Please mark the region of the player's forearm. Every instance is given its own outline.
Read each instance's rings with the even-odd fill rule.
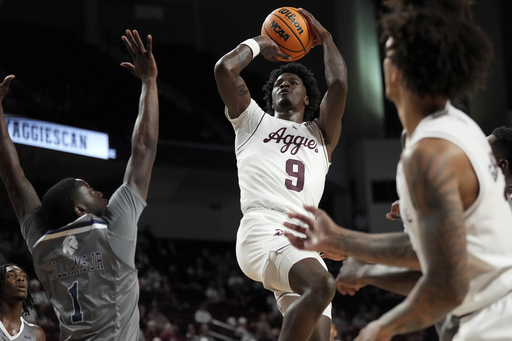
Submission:
[[[392,292],[400,295],[407,296],[414,287],[421,276],[421,272],[398,267],[396,267],[378,264],[366,264],[363,273],[363,279],[366,284],[374,286],[384,290]]]
[[[6,185],[8,184],[8,180],[9,176],[16,175],[22,169],[19,165],[19,161],[16,149],[12,140],[9,134],[4,113],[2,102],[0,100],[0,173],[3,180]]]
[[[324,34],[323,41],[323,50],[325,70],[325,76],[326,82],[328,87],[336,86],[340,86],[342,91],[347,92],[347,68],[344,59],[339,50],[335,44],[331,35],[328,32]]]
[[[381,324],[390,330],[396,335],[424,329],[436,323],[461,303],[462,297],[454,294],[447,283],[441,284],[438,279],[433,277],[429,279],[423,276],[418,281],[416,285],[406,299],[394,308],[382,316],[379,320]]]
[[[214,70],[217,77],[235,78],[239,76],[242,70],[249,65],[253,58],[253,52],[249,46],[245,44],[240,43],[237,47],[225,55],[217,62]]]
[[[340,233],[335,237],[335,242],[337,246],[344,254],[367,262],[399,267],[420,271],[421,269],[416,255],[406,233],[391,233],[371,234],[359,232],[342,228]]]
[[[156,153],[156,149],[158,141],[159,125],[159,103],[156,79],[148,79],[143,81],[139,103],[139,113],[136,122],[132,138],[132,143],[134,148],[142,148],[146,154],[149,150]]]

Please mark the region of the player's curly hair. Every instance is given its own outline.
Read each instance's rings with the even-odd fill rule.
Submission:
[[[22,314],[26,316],[30,314],[30,309],[33,308],[34,302],[32,297],[29,283],[28,274],[27,275],[27,296],[26,298],[23,302],[23,310]],[[8,263],[0,266],[0,287],[3,287],[5,283],[6,279],[7,269],[8,267],[13,266],[20,268],[22,271],[26,273],[26,271],[18,265],[12,263]],[[0,290],[0,300],[2,299],[1,295],[3,294]]]
[[[419,96],[435,96],[439,95],[448,98],[465,98],[484,86],[487,68],[493,58],[492,44],[488,37],[472,20],[470,9],[472,1],[464,0],[388,0],[384,3],[390,10],[382,15],[379,23],[381,30],[381,42],[385,42],[389,37],[393,38],[393,54],[389,56],[393,64],[397,66],[402,72],[404,81],[409,91]]]
[[[266,112],[269,114],[274,115],[274,111],[272,107],[272,91],[275,82],[280,75],[284,73],[291,73],[297,75],[302,81],[306,89],[306,93],[309,99],[309,105],[306,107],[304,115],[304,121],[310,121],[318,116],[317,110],[321,100],[321,94],[316,80],[313,73],[305,66],[302,64],[293,62],[291,63],[283,64],[281,67],[272,71],[267,82],[263,85],[264,99],[266,103]]]
[[[492,134],[495,138],[491,144],[499,153],[503,155],[510,165],[512,165],[512,128],[504,126],[494,128]]]
[[[74,211],[74,208],[76,204],[76,178],[69,177],[59,181],[43,195],[41,213],[44,221],[48,228],[52,229],[61,227],[75,220],[77,216]]]

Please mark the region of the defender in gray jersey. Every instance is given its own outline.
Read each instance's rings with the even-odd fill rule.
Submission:
[[[236,253],[239,266],[249,278],[263,283],[266,288],[274,292],[278,306],[284,317],[279,340],[328,340],[330,333],[330,304],[335,292],[333,276],[327,271],[325,263],[316,252],[307,252],[294,249],[283,235],[283,223],[288,212],[301,210],[304,204],[317,206],[321,198],[332,153],[339,140],[347,90],[347,75],[345,63],[329,32],[308,12],[301,9],[301,13],[307,18],[316,36],[315,45],[323,46],[325,74],[328,89],[322,100],[313,75],[305,66],[291,62],[273,71],[264,87],[267,110],[261,109],[251,96],[240,73],[260,51],[267,60],[274,61],[274,57],[286,58],[274,42],[264,35],[247,40],[219,60],[215,67],[215,75],[219,92],[226,107],[225,114],[232,124],[236,133],[235,145],[241,194],[241,208],[243,215],[237,234]],[[313,117],[321,100],[319,118]]]
[[[137,273],[134,262],[138,220],[145,205],[157,147],[159,114],[157,84],[157,67],[152,52],[152,36],[147,37],[146,47],[136,31],[127,30],[122,39],[134,62],[120,64],[142,81],[139,110],[132,136],[132,153],[127,165],[122,185],[115,192],[108,203],[102,193],[95,190],[84,180],[72,178],[63,179],[47,191],[41,202],[31,183],[25,177],[15,148],[9,136],[2,107],[0,105],[0,174],[5,185],[21,227],[21,231],[33,256],[34,268],[58,316],[60,329],[60,340],[70,340],[139,341],[139,316],[138,305],[139,291]],[[0,86],[0,101],[7,93],[13,76],[8,76]]]
[[[439,321],[440,340],[512,340],[512,247],[512,214],[504,194],[505,180],[484,134],[474,121],[451,104],[449,99],[466,97],[483,84],[486,69],[492,57],[491,42],[472,20],[469,1],[461,0],[414,1],[410,0],[389,0],[390,11],[382,16],[381,25],[385,47],[384,71],[387,97],[396,105],[399,118],[406,132],[406,141],[397,170],[397,188],[401,216],[405,229],[403,233],[367,234],[340,228],[322,211],[312,207],[307,209],[316,215],[316,220],[299,213],[289,215],[307,224],[308,229],[286,222],[287,227],[306,234],[304,238],[287,234],[291,242],[300,249],[336,252],[349,256],[347,270],[342,267],[338,282],[338,291],[352,294],[365,284],[371,284],[407,295],[404,301],[364,328],[355,340],[390,340],[395,335],[423,329]],[[382,264],[368,266],[364,262]]]
[[[23,319],[22,315],[29,314],[29,308],[32,308],[33,302],[28,282],[28,277],[25,271],[15,264],[5,264],[0,267],[0,341],[7,341],[21,340],[28,341],[46,341],[45,333],[42,328],[36,325],[29,323]]]

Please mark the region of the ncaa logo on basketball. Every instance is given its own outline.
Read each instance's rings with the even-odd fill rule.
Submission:
[[[289,36],[290,35],[286,34],[285,30],[278,25],[275,21],[275,20],[271,22],[269,26],[274,30],[274,32],[278,34],[280,38],[286,41],[288,40]]]

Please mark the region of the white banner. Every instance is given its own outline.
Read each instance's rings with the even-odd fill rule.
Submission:
[[[103,159],[115,158],[115,150],[109,151],[109,134],[78,128],[30,119],[11,116],[5,116],[8,130],[12,140],[15,143],[60,151]]]

